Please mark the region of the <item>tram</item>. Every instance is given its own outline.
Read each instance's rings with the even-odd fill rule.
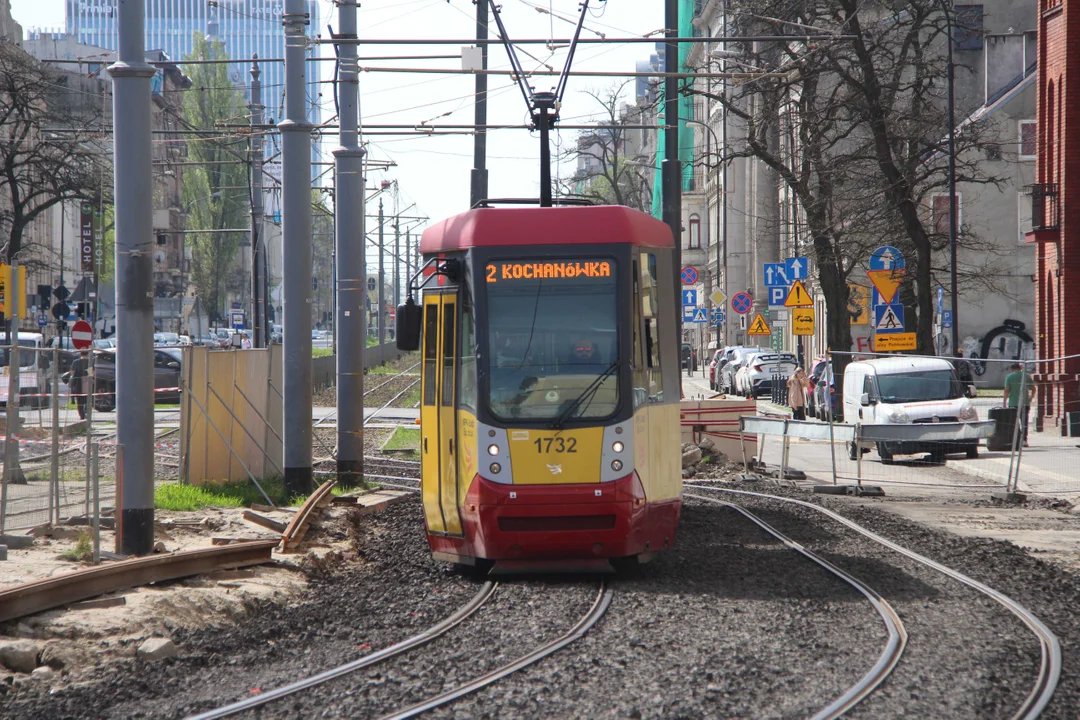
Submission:
[[[422,500],[428,541],[436,558],[464,565],[540,567],[546,561],[562,561],[560,568],[606,565],[613,559],[645,561],[674,543],[681,506],[680,387],[672,234],[666,224],[625,206],[578,206],[546,207],[479,207],[442,221],[425,231],[419,244],[425,262],[410,284],[409,298],[397,311],[397,340],[402,350],[422,350],[421,413]]]

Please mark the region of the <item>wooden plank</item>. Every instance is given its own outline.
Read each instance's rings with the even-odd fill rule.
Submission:
[[[284,523],[254,512],[250,510],[244,510],[242,515],[243,519],[268,529],[274,532],[281,533],[286,530],[287,525]]]

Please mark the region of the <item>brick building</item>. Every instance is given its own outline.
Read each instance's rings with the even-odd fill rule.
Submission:
[[[1080,412],[1080,326],[1080,303],[1074,295],[1080,281],[1080,115],[1065,110],[1080,105],[1080,4],[1075,0],[1069,9],[1069,0],[1039,0],[1036,183],[1032,187],[1032,231],[1026,238],[1036,245],[1036,323],[1038,358],[1073,358],[1039,365],[1036,376],[1039,387],[1037,402],[1041,421],[1048,427],[1062,425],[1067,413]]]

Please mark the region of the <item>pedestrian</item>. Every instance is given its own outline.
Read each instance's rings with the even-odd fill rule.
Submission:
[[[958,379],[966,390],[974,385],[974,372],[971,363],[965,359],[962,350],[955,353],[956,360],[953,361],[953,365],[956,371]]]
[[[252,349],[252,343],[247,332],[243,332],[241,342],[241,349]]]
[[[87,397],[86,392],[89,388],[89,383],[86,382],[89,367],[88,350],[83,350],[73,362],[67,375],[68,379],[69,394],[75,397],[79,419],[86,419]]]
[[[1035,392],[1033,377],[1023,369],[1021,363],[1013,363],[1010,367],[1011,372],[1005,378],[1003,397],[1003,406],[1017,409],[1017,422],[1021,423],[1023,446],[1028,447],[1028,418],[1030,407],[1030,402]]]
[[[809,386],[809,381],[802,367],[797,367],[792,375],[787,379],[788,397],[788,404],[792,410],[792,419],[801,421],[806,419],[805,413],[806,401],[806,393]]]

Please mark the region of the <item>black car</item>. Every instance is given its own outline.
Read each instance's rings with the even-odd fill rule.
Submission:
[[[154,373],[155,403],[180,403],[181,358],[183,353],[180,348],[162,347],[154,349]],[[95,351],[95,410],[102,412],[110,412],[116,408],[116,382],[115,351]]]
[[[682,362],[682,368],[689,372],[696,372],[698,365],[698,359],[696,350],[688,343],[683,343],[681,352]]]

